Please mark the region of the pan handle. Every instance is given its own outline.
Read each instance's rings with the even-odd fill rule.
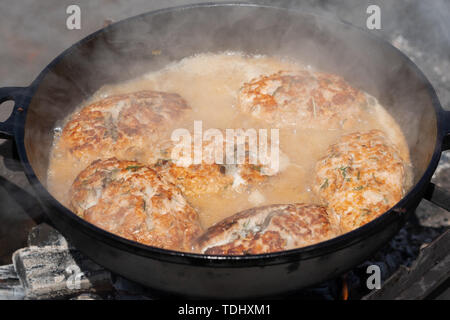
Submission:
[[[444,126],[444,136],[442,148],[442,151],[450,150],[450,111],[444,111],[443,113],[444,123],[443,128]]]
[[[440,207],[450,211],[450,192],[430,182],[425,192],[424,198],[435,204]],[[442,148],[442,152],[450,149],[450,111],[443,111],[443,120],[444,118],[443,124],[444,134]]]
[[[22,97],[25,91],[26,87],[5,87],[0,89],[0,104],[6,101],[14,101],[16,104],[20,97]],[[4,122],[0,122],[0,138],[7,139],[12,139],[14,135],[14,114],[16,107],[15,106],[13,111],[9,117]]]
[[[446,210],[450,212],[450,193],[446,190],[430,182],[426,190],[424,195],[424,199],[425,199]]]

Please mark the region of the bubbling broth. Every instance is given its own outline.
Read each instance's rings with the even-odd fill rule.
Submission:
[[[210,128],[226,129],[249,128],[270,130],[276,126],[243,113],[238,106],[238,93],[243,84],[262,75],[271,75],[283,70],[296,71],[311,68],[296,61],[266,56],[250,56],[239,53],[227,53],[219,54],[199,54],[171,64],[157,72],[151,72],[131,81],[124,83],[104,86],[94,94],[92,98],[80,105],[79,110],[91,102],[118,94],[124,94],[141,90],[151,90],[180,94],[193,109],[177,128],[185,128],[192,132],[194,121],[202,120],[203,130]],[[203,228],[207,228],[219,221],[238,212],[249,208],[271,204],[294,203],[319,203],[319,200],[312,190],[314,168],[317,161],[326,154],[327,148],[345,134],[376,129],[383,131],[394,145],[399,149],[404,161],[409,162],[408,149],[401,131],[395,122],[375,98],[369,97],[370,105],[350,128],[329,128],[317,129],[300,126],[283,126],[279,128],[279,146],[283,155],[281,160],[283,169],[276,175],[271,177],[264,183],[250,185],[244,192],[228,188],[217,194],[204,194],[186,197],[191,206],[198,212]],[[75,178],[90,163],[74,158],[59,142],[59,137],[56,133],[52,151],[48,175],[48,186],[50,191],[59,201],[68,207],[68,193]],[[127,159],[147,163],[145,149],[137,159]]]

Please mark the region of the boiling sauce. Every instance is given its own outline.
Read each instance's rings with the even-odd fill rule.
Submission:
[[[199,54],[169,65],[161,70],[149,73],[137,79],[124,83],[104,86],[90,99],[81,105],[78,110],[89,103],[112,95],[144,90],[152,90],[178,93],[191,105],[192,111],[180,128],[185,128],[193,132],[194,120],[202,120],[203,130],[210,128],[227,129],[245,128],[266,129],[270,132],[271,126],[262,120],[257,120],[248,115],[241,113],[237,104],[237,95],[242,84],[262,75],[270,75],[282,70],[293,71],[309,67],[294,61],[263,56],[250,56],[231,52],[220,54]],[[235,213],[252,207],[273,204],[301,202],[312,203],[319,203],[312,190],[314,167],[318,159],[324,156],[329,145],[335,143],[343,134],[374,129],[382,130],[397,147],[405,161],[409,161],[408,149],[401,131],[396,123],[375,98],[371,97],[369,106],[355,126],[350,129],[305,129],[293,127],[279,128],[280,150],[284,155],[280,161],[285,168],[277,175],[268,179],[265,183],[253,186],[245,191],[238,192],[230,188],[219,194],[197,196],[187,198],[192,206],[197,209],[202,223],[205,228]],[[55,135],[48,175],[48,189],[63,204],[68,205],[68,192],[75,177],[89,164],[75,159],[58,144],[58,134]],[[146,163],[146,158],[136,160]]]

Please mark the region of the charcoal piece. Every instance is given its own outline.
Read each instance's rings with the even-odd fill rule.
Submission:
[[[76,250],[59,247],[50,246],[42,247],[33,246],[16,251],[13,256],[14,267],[25,291],[25,299],[44,299],[69,298],[87,292],[95,293],[108,292],[113,289],[111,281],[111,274]]]
[[[51,246],[55,246],[64,248],[68,248],[69,244],[62,234],[60,234],[56,229],[45,223],[43,223],[33,227],[28,236],[28,246],[36,246],[40,247]]]
[[[24,298],[24,291],[13,265],[9,263],[9,265],[0,266],[0,300],[19,300]]]

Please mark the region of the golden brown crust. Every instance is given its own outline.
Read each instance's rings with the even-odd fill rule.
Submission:
[[[363,133],[355,133],[343,136],[337,143],[329,147],[327,155],[316,164],[316,174],[314,190],[330,208],[334,212],[340,217],[340,224],[343,231],[350,231],[371,221],[395,205],[402,197],[405,191],[405,174],[406,166],[394,145],[389,142],[383,132],[375,130]]]
[[[132,159],[131,153],[138,148],[143,149],[157,142],[169,126],[181,118],[184,113],[191,108],[180,96],[176,94],[152,91],[141,91],[132,93],[112,96],[88,105],[79,112],[73,115],[69,122],[64,127],[60,140],[60,145],[71,152],[75,157],[88,161],[100,158],[104,159],[114,156],[122,158]]]
[[[178,188],[161,177],[153,169],[133,161],[120,161],[112,157],[111,159],[95,161],[78,175],[74,182],[70,191],[70,206],[75,213],[101,228],[128,239],[149,245],[175,250],[191,251],[191,241],[200,234],[201,230],[197,213],[186,201]]]
[[[183,161],[179,161],[184,155],[174,155],[172,147],[164,151],[166,155],[166,159],[161,159],[153,166],[158,172],[180,188],[186,196],[191,196],[218,193],[227,189],[232,189],[236,191],[242,191],[251,184],[257,184],[265,181],[268,177],[277,173],[273,170],[270,170],[270,165],[252,164],[250,162],[248,140],[245,140],[242,147],[245,153],[245,157],[242,164],[226,164],[226,137],[222,145],[222,156],[217,164],[214,155],[213,142],[203,142],[202,147],[202,164],[183,164]],[[194,157],[194,146],[192,143],[191,148],[191,161]],[[235,158],[237,151],[237,139],[234,144],[235,148]]]
[[[271,205],[250,209],[236,214],[223,220],[211,227],[195,242],[199,251],[206,254],[230,255],[259,254],[287,250],[302,247],[323,241],[338,235],[338,231],[333,225],[328,215],[325,207],[315,205],[299,204],[286,204],[282,205]]]
[[[368,104],[365,95],[360,91],[352,87],[340,77],[330,74],[303,70],[293,73],[281,71],[272,75],[260,77],[244,84],[239,93],[239,105],[244,112],[277,126],[295,125],[306,128],[324,127],[329,128],[348,128],[361,116],[362,108]]]
[[[188,196],[196,196],[204,194],[209,194],[218,193],[233,185],[233,177],[224,173],[223,166],[215,164],[207,164],[191,165],[187,167],[178,166],[171,162],[166,162],[165,164],[157,165],[156,168],[161,174],[174,184],[180,187],[184,194]]]

